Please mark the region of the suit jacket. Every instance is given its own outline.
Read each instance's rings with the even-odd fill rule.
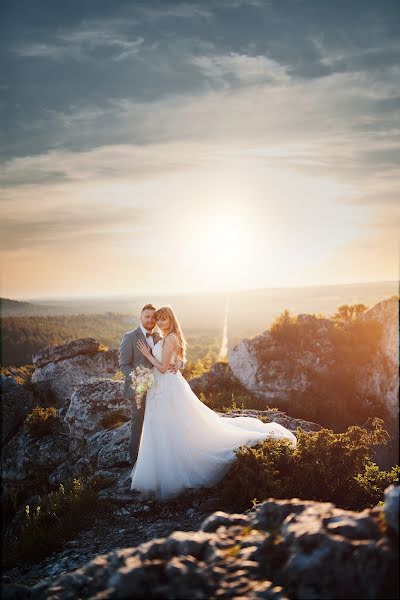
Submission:
[[[137,342],[140,338],[150,347],[140,327],[141,326],[124,334],[120,344],[119,353],[119,368],[123,373],[125,377],[125,382],[123,394],[125,398],[133,400],[135,396],[129,377],[130,371],[140,365],[151,369],[153,366],[147,358],[141,353],[137,347]],[[154,344],[158,342],[161,337],[158,332],[154,332]]]

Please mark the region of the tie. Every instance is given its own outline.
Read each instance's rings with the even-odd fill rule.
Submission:
[[[151,337],[153,338],[153,335],[155,334],[147,332],[146,334],[146,338]]]

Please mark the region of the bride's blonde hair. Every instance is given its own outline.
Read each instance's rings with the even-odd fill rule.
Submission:
[[[186,361],[186,341],[184,337],[178,320],[173,310],[169,305],[165,305],[160,308],[156,311],[154,316],[156,320],[164,316],[170,317],[171,322],[170,329],[167,335],[170,333],[175,333],[177,337],[179,346],[178,354],[182,361]]]

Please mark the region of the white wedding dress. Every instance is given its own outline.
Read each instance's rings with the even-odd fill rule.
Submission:
[[[296,446],[297,440],[293,433],[278,423],[264,423],[259,419],[251,417],[230,417],[218,415],[198,399],[181,373],[167,372],[163,374],[153,367],[155,380],[147,393],[143,426],[137,460],[131,472],[131,490],[136,490],[159,499],[166,499],[176,496],[186,488],[211,487],[223,478],[235,456],[234,450],[243,445],[251,446],[267,438],[287,438]],[[162,345],[160,340],[151,351],[158,362],[162,362]],[[175,357],[174,353],[171,358],[171,364]]]

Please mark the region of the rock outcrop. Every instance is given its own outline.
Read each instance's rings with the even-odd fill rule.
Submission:
[[[67,343],[56,346],[50,346],[32,355],[32,362],[35,368],[42,367],[50,363],[53,363],[80,355],[92,355],[98,352],[105,350],[104,346],[92,338],[81,338]]]
[[[393,298],[380,302],[364,313],[361,318],[367,320],[371,319],[379,321],[383,327],[383,334],[373,362],[365,369],[360,378],[360,386],[363,391],[367,392],[371,392],[383,398],[389,411],[392,416],[398,419],[399,401],[399,300],[394,296]],[[381,364],[384,357],[385,370],[383,373],[379,366]]]
[[[202,392],[210,393],[218,392],[222,389],[229,389],[237,385],[238,381],[234,375],[231,368],[227,362],[216,362],[209,371],[198,377],[193,378],[188,381],[189,384],[194,393],[198,395]]]
[[[11,585],[2,586],[6,598],[22,597],[33,600],[64,600],[72,598],[98,598],[111,600],[129,598],[268,598],[276,600],[295,598],[300,600],[352,598],[364,599],[398,598],[398,534],[387,514],[387,505],[392,504],[388,514],[399,513],[399,489],[393,486],[386,493],[385,505],[358,512],[339,509],[331,503],[321,503],[297,499],[285,500],[269,499],[243,514],[214,513],[207,517],[196,532],[175,532],[163,538],[155,539],[135,547],[121,548],[109,553],[100,555],[75,571],[48,579],[32,587]]]
[[[34,364],[36,368],[32,375],[32,383],[39,388],[43,387],[50,388],[56,399],[58,406],[62,406],[69,401],[73,393],[79,385],[86,382],[94,377],[112,377],[118,370],[118,349],[105,350],[98,342],[91,338],[85,338],[60,346],[50,347],[41,352],[34,355]]]
[[[234,375],[247,390],[256,397],[273,406],[277,405],[283,407],[289,403],[291,391],[303,392],[308,389],[314,377],[316,372],[326,369],[330,365],[323,359],[329,349],[327,342],[326,331],[334,326],[331,320],[318,318],[313,315],[302,314],[297,317],[306,327],[313,331],[314,343],[313,351],[299,348],[284,353],[278,349],[277,345],[269,331],[250,339],[245,339],[235,346],[229,355],[229,363]],[[268,349],[268,356],[264,357],[260,351],[260,347]]]
[[[313,349],[299,347],[286,352],[279,349],[269,331],[250,339],[243,339],[229,354],[229,363],[234,375],[247,390],[257,398],[263,400],[270,405],[284,407],[288,405],[292,392],[303,392],[308,389],[316,374],[329,370],[330,364],[328,355],[330,350],[327,333],[335,325],[333,320],[305,314],[300,314],[297,318],[313,335]],[[361,318],[377,320],[383,324],[383,337],[374,359],[360,374],[359,380],[360,392],[374,394],[383,399],[392,417],[397,419],[399,402],[398,390],[399,312],[398,298],[394,295],[391,299],[382,301],[363,314]],[[387,365],[383,369],[382,364]]]
[[[88,438],[85,452],[92,465],[97,468],[101,469],[130,464],[128,452],[131,427],[130,421],[115,429],[99,431]]]
[[[6,377],[0,374],[1,396],[2,436],[2,444],[6,445],[17,432],[23,423],[26,417],[37,404],[33,394],[23,386],[18,384],[11,376]]]
[[[275,422],[285,427],[294,433],[299,426],[304,432],[309,433],[319,431],[324,428],[318,424],[308,421],[291,417],[281,411],[274,409],[261,410],[247,409],[241,410],[232,410],[227,413],[219,413],[219,414],[232,417],[245,416],[249,416],[263,419],[269,422]]]
[[[76,437],[104,429],[103,421],[105,417],[113,412],[123,415],[126,420],[130,419],[130,407],[123,395],[124,382],[105,378],[93,378],[90,382],[81,384],[73,393],[67,410],[64,419],[70,429],[71,435]]]

